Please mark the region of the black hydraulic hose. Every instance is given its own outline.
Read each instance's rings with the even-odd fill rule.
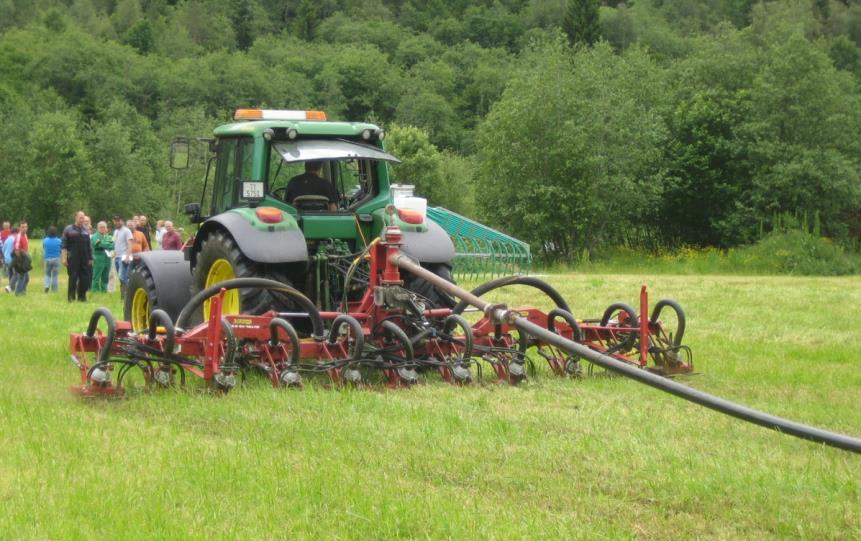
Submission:
[[[287,334],[292,346],[289,363],[292,366],[299,365],[301,352],[300,349],[300,342],[297,331],[288,321],[276,317],[271,320],[269,324],[270,336],[270,345],[274,347],[278,346],[281,342],[277,331],[280,329],[284,330]]]
[[[329,345],[334,345],[337,341],[338,334],[340,329],[343,324],[347,324],[350,328],[352,333],[352,337],[354,341],[352,354],[349,361],[358,361],[362,355],[364,347],[364,333],[361,324],[354,317],[347,314],[343,314],[338,316],[333,320],[331,330],[329,334],[328,341]]]
[[[106,362],[110,354],[116,334],[116,326],[115,321],[110,311],[104,307],[100,307],[95,310],[92,315],[85,334],[87,338],[94,338],[98,323],[100,319],[104,319],[107,326],[107,338],[104,346],[99,352],[97,359],[97,365]]]
[[[158,324],[160,324],[165,328],[166,336],[164,343],[164,352],[169,355],[172,355],[175,342],[175,327],[168,314],[163,310],[159,309],[155,309],[150,313],[149,323],[148,338],[150,341],[155,340],[156,337]]]
[[[634,308],[623,302],[617,302],[610,305],[605,311],[600,321],[600,326],[604,327],[609,323],[610,318],[615,311],[620,310],[625,312],[631,321],[624,326],[629,327],[639,327],[639,319]]]
[[[551,310],[548,314],[548,330],[551,332],[556,333],[556,325],[555,321],[558,317],[562,319],[572,328],[574,335],[575,342],[581,342],[585,339],[582,330],[578,324],[575,317],[569,312],[558,308]]]
[[[809,426],[758,411],[689,387],[594,351],[584,346],[568,340],[518,316],[513,323],[518,329],[567,352],[584,358],[602,367],[679,397],[720,412],[764,427],[805,439],[861,454],[861,439]]]
[[[226,318],[222,317],[221,322],[222,331],[225,338],[225,356],[219,365],[222,367],[233,367],[235,359],[237,346],[236,338],[231,325]]]
[[[381,328],[386,331],[396,340],[400,342],[401,348],[404,352],[406,357],[406,362],[412,362],[414,359],[414,352],[413,345],[409,338],[403,330],[393,322],[385,319],[381,324]]]
[[[214,285],[199,292],[191,298],[181,311],[176,322],[176,328],[184,329],[191,315],[198,310],[205,300],[219,293],[221,289],[229,290],[242,288],[253,289],[263,289],[275,291],[282,293],[299,303],[307,311],[313,327],[313,339],[322,341],[325,337],[325,329],[323,321],[318,310],[312,301],[299,291],[278,281],[262,278],[249,277],[228,280]]]
[[[631,328],[632,327],[638,328],[640,325],[639,319],[634,308],[623,302],[615,302],[606,309],[600,321],[600,326],[604,327],[608,325],[610,318],[617,310],[625,312],[630,320],[622,326]],[[626,351],[631,350],[640,334],[631,332],[626,335],[624,339],[619,341],[614,345],[610,346],[607,353],[619,351]]]
[[[470,359],[472,356],[474,345],[474,338],[471,327],[465,319],[459,315],[455,314],[451,314],[444,319],[443,333],[450,336],[455,327],[459,327],[463,333],[464,345],[464,350],[460,360]]]
[[[678,323],[676,333],[673,339],[673,342],[675,346],[681,345],[686,326],[686,315],[679,303],[671,299],[662,299],[655,305],[650,318],[650,323],[654,324],[658,322],[661,313],[664,307],[669,306],[676,312]]]
[[[477,297],[496,289],[507,286],[514,285],[523,285],[533,287],[545,293],[556,305],[560,309],[570,312],[568,305],[562,295],[546,282],[536,278],[527,276],[509,276],[492,280],[481,285],[472,290],[470,293]],[[462,300],[451,310],[455,314],[461,314],[470,303],[466,300]],[[463,299],[461,295],[453,294],[457,297]]]

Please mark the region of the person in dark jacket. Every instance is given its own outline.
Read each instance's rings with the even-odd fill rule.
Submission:
[[[75,223],[68,226],[64,229],[62,236],[62,264],[67,267],[69,277],[68,292],[68,300],[71,302],[75,300],[86,301],[86,294],[89,288],[91,279],[91,271],[93,263],[91,241],[85,225],[85,215],[83,211],[78,211],[75,216]]]
[[[301,196],[311,195],[327,197],[328,202],[327,207],[329,211],[336,211],[339,196],[335,186],[321,176],[324,165],[322,161],[307,161],[305,164],[305,173],[296,176],[290,179],[287,186],[285,201],[290,204],[294,204],[294,199]]]

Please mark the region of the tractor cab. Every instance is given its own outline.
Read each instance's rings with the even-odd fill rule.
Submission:
[[[210,152],[201,199],[186,206],[186,211],[199,228],[184,252],[160,251],[143,253],[127,284],[124,313],[135,331],[146,329],[156,308],[175,318],[193,295],[235,278],[266,278],[302,293],[320,310],[339,310],[361,300],[372,281],[367,257],[390,227],[398,228],[398,250],[435,276],[451,282],[456,240],[463,257],[475,257],[483,272],[492,271],[495,260],[509,269],[530,258],[527,245],[442,208],[428,208],[424,199],[412,196],[412,186],[391,184],[388,165],[399,161],[385,150],[383,129],[367,122],[330,122],[321,111],[238,109],[232,122],[216,127],[212,139],[208,139]],[[239,288],[226,293],[221,303],[222,314],[261,314],[271,310],[291,314],[295,308],[284,296],[272,291]],[[428,307],[454,306],[452,297],[417,274],[401,272],[403,287]],[[323,163],[315,170],[315,183],[327,186],[326,201],[302,200],[286,192],[291,179],[304,173],[307,162]],[[171,143],[170,166],[179,169],[188,167],[192,139],[180,138]],[[207,301],[190,320],[208,319],[213,311]]]
[[[215,172],[211,190],[204,190],[202,208],[210,217],[238,207],[271,205],[295,215],[301,210],[328,211],[327,207],[315,209],[313,205],[288,205],[285,196],[289,181],[305,172],[306,162],[323,162],[321,177],[329,182],[337,193],[334,212],[354,212],[372,202],[375,208],[385,206],[386,202],[374,196],[388,197],[388,174],[385,163],[400,163],[395,157],[385,152],[382,145],[384,132],[373,124],[346,122],[329,122],[322,111],[239,109],[234,116],[235,122],[220,126],[214,130]]]
[[[359,122],[331,122],[322,111],[269,110],[265,109],[238,109],[233,122],[214,129],[213,152],[214,176],[208,172],[201,203],[188,206],[193,222],[202,223],[228,212],[244,208],[273,207],[288,215],[284,219],[295,220],[307,240],[343,239],[356,249],[378,233],[386,219],[384,210],[392,201],[387,163],[400,163],[398,159],[385,151],[383,145],[384,131],[372,124]],[[324,200],[322,193],[289,201],[287,196],[290,180],[304,174],[307,162],[322,162],[322,169],[318,174],[332,190]]]
[[[353,213],[356,209],[380,194],[380,162],[400,163],[395,157],[372,145],[344,139],[308,139],[274,142],[270,146],[268,192],[271,197],[292,205],[299,213],[331,211],[324,193],[300,196],[291,202],[287,200],[288,187],[291,180],[305,174],[307,163],[323,165],[318,175],[330,185],[337,195],[334,212],[344,212]]]

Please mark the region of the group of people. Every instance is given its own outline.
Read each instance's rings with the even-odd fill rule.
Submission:
[[[8,294],[13,292],[17,295],[22,295],[26,292],[26,288],[29,281],[29,272],[32,268],[32,260],[29,253],[28,225],[26,221],[21,221],[17,227],[12,228],[10,222],[3,222],[0,232],[0,240],[3,254],[2,261],[9,282],[5,289]]]
[[[49,227],[43,240],[44,270],[44,292],[59,291],[59,266],[66,266],[68,274],[68,301],[86,301],[87,291],[100,292],[108,291],[111,267],[115,267],[120,285],[120,291],[124,294],[130,268],[135,260],[135,254],[157,248],[168,250],[181,250],[183,246],[182,237],[169,220],[159,220],[153,233],[146,215],[134,216],[126,221],[118,214],[113,217],[113,231],[109,231],[106,221],[99,221],[93,231],[90,218],[82,211],[77,211],[73,223],[65,227],[60,237],[55,226]],[[29,272],[32,268],[26,222],[21,222],[17,228],[12,228],[10,222],[4,222],[0,233],[3,249],[3,260],[9,282],[4,290],[20,295],[25,295],[29,279]]]

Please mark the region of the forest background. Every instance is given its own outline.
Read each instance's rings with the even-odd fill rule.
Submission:
[[[387,148],[404,160],[393,172],[398,181],[414,183],[431,204],[450,208],[530,242],[535,253],[551,260],[573,261],[620,245],[652,250],[686,246],[728,248],[753,243],[790,222],[836,246],[858,247],[861,226],[861,0],[635,0],[628,2],[585,0],[0,0],[0,111],[5,129],[0,144],[0,219],[27,219],[36,231],[69,222],[74,209],[84,208],[98,220],[117,213],[177,218],[184,203],[200,199],[206,154],[198,153],[191,169],[177,172],[168,168],[168,143],[175,136],[207,137],[239,107],[323,109],[331,119],[374,121],[388,130]]]

